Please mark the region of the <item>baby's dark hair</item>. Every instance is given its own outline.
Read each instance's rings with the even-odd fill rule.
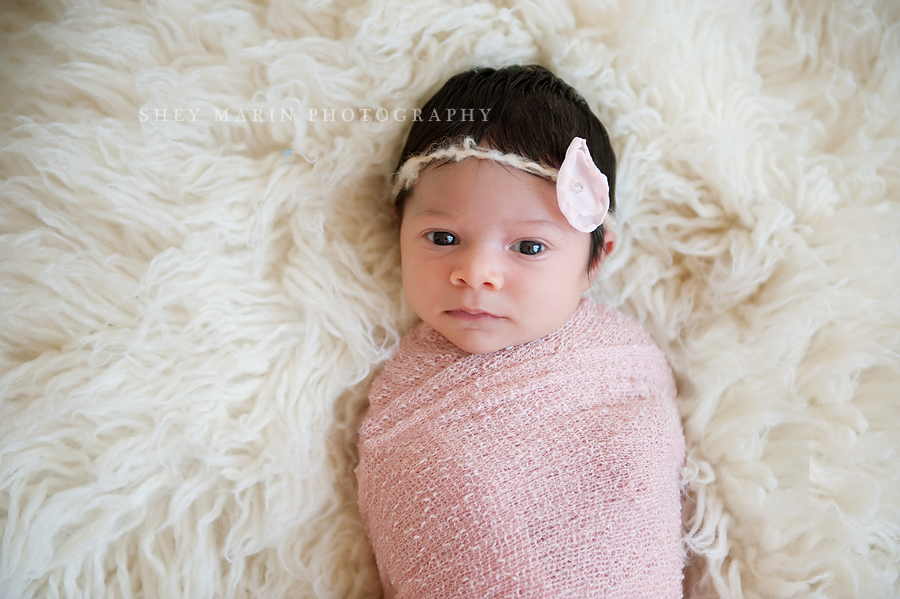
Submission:
[[[398,169],[411,157],[426,154],[433,149],[459,143],[469,136],[480,146],[516,154],[549,167],[560,168],[573,137],[584,138],[594,162],[608,180],[610,212],[615,210],[615,178],[616,160],[606,129],[577,91],[545,68],[538,65],[515,65],[498,69],[477,67],[453,76],[430,98],[413,124],[400,158]],[[604,249],[604,230],[602,225],[591,233],[591,246],[588,269],[599,260]],[[401,218],[410,190],[401,190],[395,201],[395,213]]]

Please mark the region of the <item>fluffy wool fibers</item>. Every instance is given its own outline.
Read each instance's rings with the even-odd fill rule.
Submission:
[[[355,504],[355,435],[371,377],[413,322],[402,296],[388,181],[415,109],[451,75],[474,64],[543,63],[580,90],[608,127],[619,158],[619,243],[591,295],[636,317],[666,352],[677,379],[689,457],[684,472],[688,597],[877,597],[900,596],[900,409],[900,5],[892,1],[820,2],[695,0],[482,2],[457,0],[157,1],[5,1],[0,18],[0,597],[258,597],[375,598],[382,592]]]

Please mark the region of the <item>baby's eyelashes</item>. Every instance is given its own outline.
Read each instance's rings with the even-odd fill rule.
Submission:
[[[537,255],[544,251],[546,247],[542,242],[530,240],[516,242],[511,247],[511,249],[524,255],[532,256]]]
[[[535,256],[545,251],[547,247],[544,243],[534,240],[524,240],[513,243],[509,248],[513,251],[528,256]],[[456,234],[446,231],[433,231],[426,233],[425,237],[433,244],[439,246],[444,246],[459,245],[460,241]]]
[[[426,236],[433,244],[441,246],[458,245],[459,241],[455,235],[446,231],[434,231],[426,234]]]

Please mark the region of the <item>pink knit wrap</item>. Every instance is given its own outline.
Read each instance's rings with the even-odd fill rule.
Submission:
[[[369,409],[359,431],[359,506],[377,561],[386,596],[399,599],[604,597],[654,599],[681,597],[683,556],[681,545],[680,470],[684,459],[684,442],[675,402],[675,386],[666,358],[639,326],[618,311],[584,300],[568,323],[548,337],[486,355],[461,351],[427,325],[421,323],[401,343],[399,351],[372,383]]]

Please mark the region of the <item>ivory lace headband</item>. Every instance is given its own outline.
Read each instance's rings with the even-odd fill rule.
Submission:
[[[607,178],[594,164],[584,139],[575,136],[567,150],[565,158],[559,170],[547,167],[516,154],[503,153],[498,150],[479,147],[472,138],[466,138],[461,144],[437,149],[427,154],[412,157],[405,162],[394,176],[394,186],[399,190],[409,189],[416,181],[421,170],[434,161],[451,161],[458,162],[470,157],[492,160],[544,178],[556,182],[557,197],[561,211],[571,225],[579,231],[590,233],[607,219],[607,227],[612,225],[612,217],[608,216],[609,202],[609,190]]]

